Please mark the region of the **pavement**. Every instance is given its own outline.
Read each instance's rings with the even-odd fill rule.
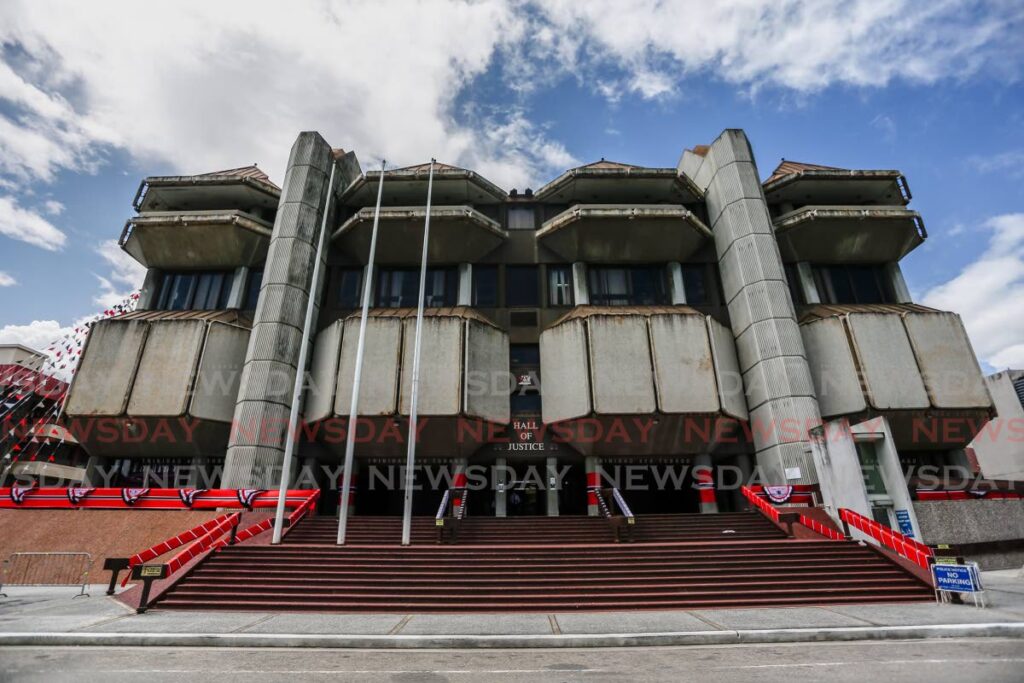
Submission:
[[[140,616],[121,602],[105,595],[105,586],[91,586],[91,596],[74,598],[77,588],[6,587],[9,598],[0,598],[0,647],[45,645],[49,646],[252,647],[397,648],[559,648],[821,642],[942,638],[1024,638],[1024,579],[1017,570],[983,573],[989,606],[918,603],[747,609],[669,610],[610,612],[468,614],[352,614],[180,611],[154,609]]]

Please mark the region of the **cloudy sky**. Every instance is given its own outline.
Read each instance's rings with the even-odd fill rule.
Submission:
[[[902,169],[932,238],[902,263],[916,301],[963,314],[977,352],[987,368],[1024,367],[1024,190],[1024,5],[1017,0],[764,0],[634,0],[326,1],[297,3],[178,0],[149,10],[144,2],[4,0],[0,13],[0,340],[44,346],[76,320],[119,300],[140,282],[141,270],[115,246],[140,178],[151,174],[194,173],[257,163],[280,183],[290,144],[299,130],[318,129],[334,146],[356,151],[365,168],[383,157],[400,166],[436,158],[476,169],[506,189],[538,186],[567,168],[603,157],[646,165],[675,166],[682,149],[711,141],[727,126],[747,129],[765,177],[782,157],[843,167]]]

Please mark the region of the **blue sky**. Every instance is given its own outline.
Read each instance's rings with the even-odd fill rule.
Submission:
[[[8,2],[0,12],[0,340],[42,345],[74,322],[130,292],[142,273],[114,246],[136,188],[143,175],[214,170],[257,162],[277,181],[296,132],[316,128],[334,145],[356,151],[366,168],[382,156],[399,165],[430,158],[474,168],[506,188],[540,185],[570,166],[602,157],[639,164],[672,167],[685,147],[711,142],[725,127],[743,127],[753,143],[763,177],[783,158],[854,168],[896,168],[905,172],[931,237],[902,264],[916,301],[961,312],[985,367],[1024,366],[1024,92],[1021,85],[1023,9],[1015,2],[952,0],[926,4],[892,1],[723,3],[675,2],[526,2],[491,0],[470,4],[438,2],[327,2],[291,9],[280,3],[183,3],[177,12],[161,9],[159,35],[142,7],[114,2],[88,12],[74,3]]]

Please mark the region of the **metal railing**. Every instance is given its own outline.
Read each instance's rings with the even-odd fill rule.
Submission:
[[[458,535],[458,528],[465,517],[468,498],[468,490],[464,487],[453,487],[445,491],[435,517],[435,525],[438,531],[438,543],[442,543],[446,540],[454,542]]]
[[[844,508],[840,508],[839,512],[841,520],[847,525],[858,529],[873,540],[895,552],[902,557],[925,569],[930,571],[930,560],[934,555],[933,550],[929,547],[857,512]]]
[[[604,517],[614,532],[616,542],[621,542],[624,536],[627,541],[633,541],[632,531],[636,522],[635,517],[617,488],[604,489],[600,487],[588,487],[588,491],[593,494],[596,500],[601,516]],[[609,495],[622,514],[617,516],[608,502]]]
[[[818,534],[831,540],[847,540],[846,535],[830,527],[815,519],[797,511],[788,509],[784,511],[772,504],[759,493],[744,485],[740,491],[748,501],[764,515],[780,526],[787,521],[791,520],[804,526]],[[783,519],[784,515],[788,519]]]
[[[32,586],[81,586],[80,592],[73,597],[89,596],[86,590],[92,559],[91,554],[84,552],[15,552],[4,562],[0,575],[0,596],[7,597],[6,593],[2,592],[4,585]],[[79,561],[69,561],[74,558]]]

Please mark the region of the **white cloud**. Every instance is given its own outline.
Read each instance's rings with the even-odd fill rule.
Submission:
[[[65,327],[55,320],[36,320],[26,325],[6,325],[0,328],[0,344],[20,344],[39,351],[43,351],[56,340],[73,332],[73,326]]]
[[[138,290],[141,286],[147,270],[120,248],[116,240],[105,240],[94,249],[112,270],[107,276],[96,275],[100,285],[100,291],[93,299],[94,303],[103,307],[108,308],[123,302],[132,293]]]
[[[16,285],[17,283],[16,279],[12,276],[5,272],[0,271],[0,287],[8,287]]]
[[[1024,212],[995,216],[980,226],[988,235],[987,249],[975,261],[969,264],[954,278],[929,290],[922,299],[922,303],[939,309],[956,311],[961,314],[975,350],[981,360],[995,368],[1024,368],[1024,263]]]
[[[1008,172],[1011,178],[1019,178],[1024,177],[1024,149],[1015,149],[1007,151],[988,155],[975,155],[968,158],[968,163],[981,173]]]
[[[43,205],[44,210],[48,215],[57,216],[64,212],[65,207],[63,203],[55,200],[46,200]]]
[[[63,247],[66,241],[66,235],[43,217],[31,210],[20,207],[16,199],[12,197],[0,197],[0,234],[10,238],[28,243],[53,252]]]

